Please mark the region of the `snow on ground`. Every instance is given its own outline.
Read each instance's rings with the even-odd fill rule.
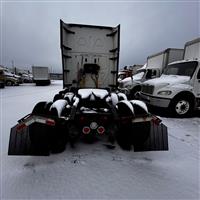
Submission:
[[[31,112],[34,105],[39,101],[45,101],[52,100],[54,95],[62,88],[62,82],[58,81],[54,81],[50,86],[45,86],[37,87],[33,84],[25,84],[18,87],[10,87],[0,90],[1,116],[1,143],[1,188],[0,195],[1,199],[199,199],[199,154],[200,118],[196,117],[187,119],[181,119],[163,118],[163,122],[168,126],[169,134],[169,146],[170,150],[167,152],[145,152],[137,153],[124,151],[118,148],[111,150],[107,149],[100,143],[90,145],[82,144],[77,144],[76,149],[71,149],[68,145],[65,152],[47,157],[19,156],[7,156],[8,142],[11,127],[15,125],[18,119]]]

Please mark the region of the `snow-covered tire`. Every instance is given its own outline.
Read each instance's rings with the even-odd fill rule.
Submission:
[[[134,112],[132,104],[128,101],[127,100],[123,100],[119,102],[118,102],[116,106],[118,115],[121,117],[124,116],[134,116]]]
[[[118,93],[117,94],[119,101],[126,100],[127,100],[127,96],[123,93],[120,92]]]
[[[151,129],[151,125],[150,122],[144,122],[132,123],[132,118],[142,117],[143,116],[147,116],[148,112],[148,110],[145,103],[142,102],[137,100],[134,100],[130,101],[122,101],[117,104],[117,109],[120,120],[119,131],[117,134],[116,138],[118,143],[121,147],[123,149],[127,150],[131,150],[132,146],[139,145],[143,144],[146,141],[150,134]]]
[[[119,115],[120,122],[118,125],[118,130],[116,134],[116,138],[117,142],[122,149],[127,150],[131,150],[132,146],[132,136],[131,132],[132,128],[132,122],[131,122],[133,115],[134,117],[134,112],[132,104],[128,101],[126,100],[122,100],[124,101],[120,101],[116,106],[117,110],[118,117]]]
[[[40,102],[36,104],[32,111],[32,114],[45,114],[46,113],[45,108],[45,107],[47,103],[48,102]]]
[[[49,151],[50,142],[49,137],[49,133],[51,130],[49,127],[44,124],[39,123],[35,123],[29,126],[29,134],[31,143],[35,153],[36,154],[40,155],[42,152],[46,151],[47,154]],[[38,102],[33,109],[32,114],[37,115],[47,115],[49,114],[49,110],[52,103],[53,102]]]
[[[179,97],[175,97],[171,102],[169,106],[169,110],[173,116],[178,117],[185,117],[190,116],[193,110],[194,103],[192,98],[191,97],[181,96],[177,96]]]
[[[51,153],[59,153],[64,151],[67,141],[67,134],[66,127],[65,123],[57,122],[55,126],[56,127],[51,127],[49,130],[50,134],[49,135],[50,145],[50,149]],[[64,110],[67,103],[67,101],[63,99],[59,99],[52,104],[50,108],[50,115],[55,117],[59,117],[62,115],[63,111]],[[62,102],[66,101],[66,105],[64,102],[63,105],[59,108],[58,106],[59,102],[63,101]]]
[[[4,88],[5,86],[4,82],[0,83],[0,88]]]
[[[54,102],[58,100],[63,98],[64,97],[60,94],[56,94],[53,99],[53,103]]]
[[[148,109],[145,103],[139,100],[131,100],[130,103],[132,104],[134,111],[135,117],[140,116],[144,116],[148,114]]]

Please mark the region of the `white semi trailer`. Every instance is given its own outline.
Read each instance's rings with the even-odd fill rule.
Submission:
[[[141,99],[145,101],[148,104],[159,107],[164,108],[168,108],[175,115],[180,117],[184,117],[190,114],[195,110],[200,108],[200,47],[200,38],[198,38],[193,40],[186,43],[184,49],[184,60],[177,61],[169,64],[164,71],[162,77],[158,78],[144,82],[142,88],[140,95]]]
[[[139,91],[141,91],[141,85],[144,81],[155,78],[160,77],[160,76],[167,65],[171,62],[183,59],[183,55],[184,51],[183,49],[169,48],[162,51],[160,52],[147,57],[147,61],[145,69],[140,69],[139,68],[138,73],[140,73],[139,79],[135,79],[135,76],[134,76],[131,78],[122,80],[119,84],[119,89],[125,93],[130,99],[134,99],[135,98],[135,94]],[[136,76],[137,78],[138,76],[138,75]]]

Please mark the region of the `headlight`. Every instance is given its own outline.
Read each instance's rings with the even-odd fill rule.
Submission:
[[[156,94],[160,95],[169,95],[173,92],[171,91],[161,91]]]

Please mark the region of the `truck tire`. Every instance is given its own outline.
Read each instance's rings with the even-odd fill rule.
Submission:
[[[132,125],[131,120],[134,115],[133,110],[131,110],[132,105],[129,101],[125,100],[121,101],[122,102],[117,103],[117,113],[119,117],[120,121],[119,122],[119,128],[116,134],[116,140],[120,147],[125,150],[131,150],[132,146]]]
[[[47,102],[40,102],[36,104],[32,111],[32,114],[37,114],[35,115],[40,114],[46,114],[45,105],[46,107]]]
[[[4,83],[0,83],[0,88],[4,88],[5,86],[5,84]]]
[[[53,102],[58,101],[56,100],[62,99],[62,95],[60,94],[56,94],[53,99]]]
[[[50,149],[51,153],[55,153],[54,154],[63,152],[65,149],[65,148],[67,141],[67,128],[65,123],[57,122],[55,127],[53,127],[49,128],[50,135],[49,140],[50,138]],[[59,117],[58,114],[59,112],[57,108],[58,107],[52,107],[50,108],[50,112],[49,110],[51,116]],[[65,107],[65,105],[62,109],[61,114],[62,116],[63,111]]]
[[[185,117],[190,116],[193,110],[194,103],[193,102],[191,97],[177,96],[179,97],[175,97],[172,101],[169,107],[171,114],[176,117]]]
[[[130,94],[128,95],[128,99],[133,100],[131,99],[136,99],[136,98],[135,94],[140,91],[141,91],[141,87],[140,86],[136,86],[138,87],[135,87],[130,90]]]
[[[30,125],[29,130],[30,140],[32,145],[33,151],[35,155],[45,154],[49,154],[50,146],[50,137],[49,137],[52,127],[48,127],[44,124],[35,123],[35,124]],[[52,103],[53,102],[38,102],[33,109],[32,114],[39,115],[47,115],[49,114],[49,110]]]
[[[13,84],[13,82],[11,81],[6,81],[6,85],[8,86],[12,86]]]

